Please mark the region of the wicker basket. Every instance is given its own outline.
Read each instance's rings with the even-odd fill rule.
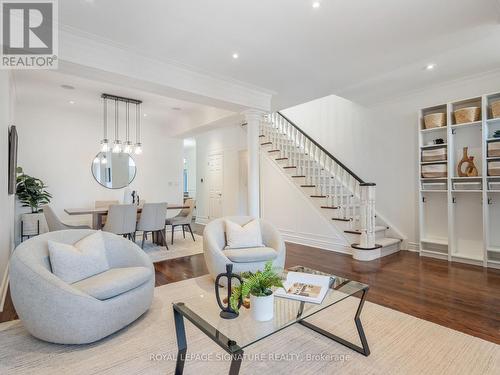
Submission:
[[[500,100],[496,101],[491,103],[492,118],[500,118]]]
[[[473,122],[478,121],[480,118],[480,112],[481,112],[479,107],[468,107],[464,108],[458,109],[454,111],[455,119],[455,123],[458,124]]]
[[[446,118],[445,113],[432,113],[434,114],[429,114],[425,116],[424,117],[424,121],[425,129],[427,129],[441,127],[445,126],[446,120]]]
[[[422,165],[421,170],[422,168],[422,177],[425,178],[442,178],[447,177],[447,165],[443,163],[444,164],[438,164]]]

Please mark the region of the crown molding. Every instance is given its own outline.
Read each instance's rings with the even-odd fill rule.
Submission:
[[[78,75],[93,79],[103,80],[123,86],[125,84],[135,88],[194,102],[211,105],[236,111],[240,111],[251,108],[269,111],[271,106],[271,100],[274,92],[229,78],[207,73],[173,61],[161,61],[108,40],[100,39],[94,35],[69,28],[61,25],[59,36],[59,70],[65,73]]]

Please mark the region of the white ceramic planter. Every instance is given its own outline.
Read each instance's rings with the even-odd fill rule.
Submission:
[[[274,314],[274,294],[263,297],[257,297],[250,294],[250,306],[251,314],[252,318],[258,321],[268,321],[272,319]]]

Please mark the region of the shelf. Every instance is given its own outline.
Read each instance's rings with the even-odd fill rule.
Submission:
[[[421,165],[425,165],[438,164],[446,164],[449,162],[446,160],[442,161],[436,161],[424,162],[420,162]]]
[[[459,193],[482,193],[482,190],[452,190],[452,192]]]
[[[427,129],[421,129],[420,132],[423,133],[430,133],[445,130],[447,129],[447,126],[442,126],[444,127],[439,127]]]
[[[434,178],[430,177],[421,177],[420,180],[423,181],[443,181],[449,179],[446,177],[438,177]]]
[[[495,118],[491,119],[488,119],[486,122],[489,124],[494,124],[499,123],[500,125],[500,118]]]
[[[493,252],[497,252],[500,253],[500,246],[489,246],[487,249],[487,251]]]
[[[500,160],[500,156],[495,156],[497,157],[488,157],[485,159],[489,161],[494,160]]]
[[[473,127],[477,126],[481,126],[482,125],[482,121],[474,121],[476,122],[472,122],[460,124],[450,125],[450,128],[454,129],[463,128]]]
[[[442,245],[448,246],[448,241],[447,239],[433,238],[435,239],[430,238],[426,238],[419,241],[422,243],[429,243],[433,244]],[[443,254],[442,252],[441,254]]]
[[[421,189],[420,192],[423,193],[430,193],[428,192],[432,193],[436,192],[437,193],[446,193],[449,191],[445,190],[427,190]]]
[[[442,252],[430,250],[422,249],[420,251],[421,253],[425,253],[430,254],[437,255],[445,257],[447,257],[447,252]]]
[[[492,138],[489,138],[488,137],[487,142],[500,141],[500,138],[490,137]]]
[[[442,144],[438,144],[426,145],[419,147],[422,149],[428,149],[435,148],[444,147],[448,145],[448,143],[444,143]],[[499,138],[498,140],[500,140]]]
[[[487,190],[488,193],[500,193],[500,190]]]
[[[482,177],[480,176],[476,176],[478,177],[452,177],[453,180],[472,180],[470,181],[477,180],[482,180]]]

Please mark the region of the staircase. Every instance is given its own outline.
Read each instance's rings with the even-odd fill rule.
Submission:
[[[262,152],[280,166],[281,171],[287,175],[314,204],[336,229],[344,234],[345,239],[351,244],[353,259],[367,261],[379,258],[399,251],[402,241],[401,236],[377,215],[375,208],[375,183],[366,183],[280,112],[269,114],[261,123],[260,130],[260,143]]]

